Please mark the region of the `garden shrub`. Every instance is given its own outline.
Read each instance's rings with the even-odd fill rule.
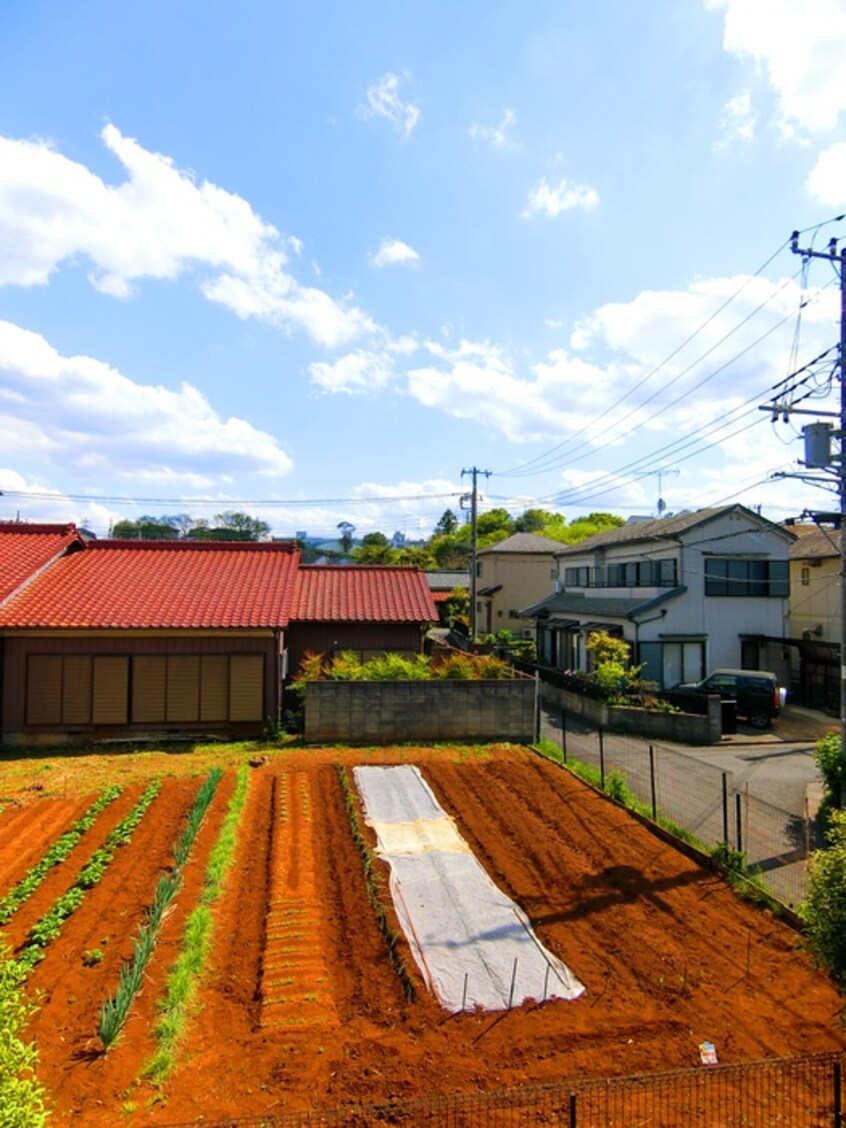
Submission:
[[[441,679],[476,680],[501,679],[514,677],[514,670],[505,660],[489,655],[478,655],[462,651],[452,651],[434,661],[423,655],[406,656],[388,651],[363,663],[353,652],[343,651],[330,660],[321,654],[306,653],[292,686],[302,694],[309,682],[322,680],[343,681],[401,681]]]
[[[841,990],[846,989],[846,811],[831,809],[829,819],[829,825],[826,835],[829,848],[813,852],[810,863],[806,899],[800,907],[799,913],[806,926],[807,943],[812,955],[817,963],[829,971]]]
[[[832,812],[842,805],[844,793],[846,793],[846,766],[841,753],[841,739],[839,733],[831,732],[817,742],[814,753],[814,758],[823,780],[824,792],[818,815],[824,833],[830,825]]]

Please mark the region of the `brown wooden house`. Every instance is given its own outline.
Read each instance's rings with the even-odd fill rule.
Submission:
[[[355,650],[363,657],[386,651],[420,653],[424,632],[438,617],[423,572],[410,568],[303,566],[293,543],[84,540],[73,526],[16,526],[9,530],[0,525],[0,645],[3,655],[0,718],[3,742],[17,744],[109,739],[135,740],[166,737],[259,736],[267,723],[281,720],[285,677],[296,670],[305,651]]]
[[[140,541],[91,541],[82,550],[59,558],[10,597],[0,609],[0,636],[4,642],[2,739],[9,744],[104,738],[139,739],[149,735],[255,735],[281,712],[283,656],[299,556],[292,544]]]
[[[309,651],[330,656],[345,650],[354,651],[362,660],[389,651],[410,654],[422,653],[426,630],[438,621],[438,614],[424,573],[415,568],[376,566],[314,566],[299,567],[288,638],[290,672],[295,675],[304,654]]]

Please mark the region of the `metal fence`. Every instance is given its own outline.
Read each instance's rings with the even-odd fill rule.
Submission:
[[[428,1126],[443,1128],[526,1128],[543,1125],[565,1128],[632,1128],[637,1125],[670,1128],[843,1128],[843,1053],[831,1053],[795,1058],[700,1068],[629,1077],[575,1080],[551,1085],[433,1097],[429,1099],[353,1105],[327,1110],[281,1113],[257,1117],[202,1121],[204,1128],[295,1128],[324,1125],[334,1128],[368,1128],[387,1125]]]
[[[768,890],[788,907],[797,908],[805,896],[808,855],[823,845],[819,828],[806,809],[802,815],[782,809],[749,794],[748,788],[735,788],[732,774],[678,749],[596,729],[562,711],[559,739],[564,759],[575,759],[596,769],[604,787],[615,772],[619,773],[635,798],[648,806],[654,818],[663,817],[692,834],[702,845],[709,848],[723,842],[744,853],[751,873],[757,874]]]

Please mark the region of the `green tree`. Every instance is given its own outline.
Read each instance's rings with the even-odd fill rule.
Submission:
[[[469,626],[470,599],[467,590],[460,588],[454,588],[451,592],[449,597],[442,606],[442,618],[446,625],[451,627],[458,620]]]
[[[553,513],[539,508],[528,508],[514,520],[514,531],[538,534],[543,534],[545,529],[558,517],[563,524],[564,519],[562,515]]]
[[[512,518],[506,509],[499,507],[481,514],[477,518],[477,537],[487,544],[503,539],[513,533],[514,529]]]
[[[267,522],[240,511],[226,511],[215,515],[218,530],[222,530],[232,535],[230,539],[257,541],[268,539],[272,528]]]
[[[171,540],[179,538],[179,531],[174,525],[171,518],[165,517],[142,516],[136,520],[124,519],[117,521],[112,528],[112,536],[121,539],[163,539]]]
[[[456,534],[434,538],[430,541],[428,546],[437,567],[446,570],[461,571],[467,569],[470,555],[469,537],[462,541],[459,537],[460,529]]]
[[[585,647],[592,656],[594,666],[593,675],[606,692],[612,696],[635,684],[642,667],[630,667],[631,646],[628,642],[605,631],[592,631],[587,637]]]
[[[351,523],[347,521],[342,521],[336,526],[340,533],[340,540],[342,548],[345,553],[349,552],[352,546],[353,540],[353,534],[355,530],[355,526]]]
[[[393,561],[397,566],[415,567],[426,570],[434,568],[435,564],[434,558],[430,550],[424,546],[412,546],[403,547],[395,551]]]
[[[391,563],[395,554],[390,541],[383,532],[373,532],[363,535],[360,547],[354,550],[353,555],[357,562],[364,564],[386,564]]]
[[[448,508],[444,512],[435,527],[433,536],[438,536],[451,535],[457,531],[459,524],[458,518],[452,509]]]

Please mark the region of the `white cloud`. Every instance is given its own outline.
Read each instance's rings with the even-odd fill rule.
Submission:
[[[403,102],[399,95],[399,87],[402,76],[387,71],[379,80],[368,88],[366,94],[366,104],[360,108],[360,113],[367,118],[381,118],[390,122],[398,132],[408,138],[421,118],[420,109],[411,102]]]
[[[23,458],[36,450],[65,473],[72,468],[84,476],[93,472],[101,479],[189,485],[198,489],[233,480],[238,473],[280,478],[292,469],[292,462],[273,436],[236,417],[222,418],[196,388],[184,383],[177,393],[161,386],[137,384],[103,362],[86,356],[62,357],[41,335],[0,320],[0,370],[3,392],[0,398],[0,429],[6,452]]]
[[[73,522],[91,529],[106,530],[112,518],[112,514],[107,507],[98,502],[86,501],[84,508],[58,490],[47,485],[41,480],[27,477],[8,467],[0,467],[0,520],[14,520],[59,523]]]
[[[752,98],[751,93],[747,88],[730,99],[725,103],[721,124],[722,136],[715,146],[717,150],[723,149],[735,141],[747,143],[754,139],[757,119],[752,107]]]
[[[314,362],[308,367],[312,382],[326,392],[335,393],[343,392],[349,394],[370,392],[383,388],[395,377],[395,367],[393,359],[384,351],[357,350],[339,358],[334,363]]]
[[[846,203],[846,143],[838,142],[821,152],[814,167],[808,177],[806,187],[809,195],[825,205],[838,207]]]
[[[370,255],[369,262],[376,267],[383,267],[389,265],[404,265],[417,266],[420,257],[417,251],[400,239],[382,239],[378,251]]]
[[[406,391],[423,405],[500,432],[512,442],[576,440],[581,448],[619,445],[630,434],[670,441],[727,418],[719,439],[728,444],[737,425],[728,418],[733,409],[746,410],[758,421],[757,405],[770,399],[772,387],[787,374],[801,293],[794,281],[745,277],[697,280],[685,291],[643,292],[630,302],[607,304],[573,327],[568,348],[557,348],[525,371],[510,354],[492,343],[463,341],[456,347],[428,341],[428,362],[409,367]],[[803,354],[813,356],[831,345],[836,328],[837,294],[820,290],[803,310]]]
[[[736,55],[752,57],[763,69],[777,98],[779,123],[785,135],[792,136],[799,129],[810,131],[831,129],[836,126],[840,115],[846,108],[846,9],[841,0],[705,0],[707,7],[725,10],[723,46]]]
[[[516,114],[510,109],[506,109],[498,126],[482,126],[474,123],[469,130],[470,136],[487,142],[497,149],[514,149],[518,147],[516,143],[510,135],[510,132],[516,124]]]
[[[0,138],[0,242],[5,248],[0,264],[0,284],[34,285],[46,283],[61,263],[80,255],[90,260],[94,268],[88,276],[96,290],[123,299],[132,293],[132,283],[143,278],[172,279],[189,272],[202,272],[199,283],[204,294],[242,317],[254,316],[284,327],[302,328],[321,344],[333,347],[375,330],[372,320],[362,311],[315,288],[303,286],[287,270],[286,243],[298,252],[301,245],[293,236],[284,240],[273,226],[265,223],[244,199],[176,168],[171,158],[146,150],[111,124],[102,131],[103,142],[124,166],[128,178],[116,187],[107,184],[83,166],[59,154],[43,142]]]
[[[563,177],[557,185],[550,185],[544,176],[529,192],[526,208],[521,212],[522,218],[529,218],[537,214],[543,214],[552,218],[563,212],[578,208],[589,210],[599,205],[599,195],[592,187],[572,182]]]
[[[513,360],[503,349],[489,342],[471,342],[464,340],[453,350],[433,341],[426,344],[433,363],[412,369],[407,373],[409,394],[425,406],[442,411],[457,418],[472,420],[499,431],[513,442],[547,439],[578,426],[579,414],[575,400],[596,389],[602,374],[589,364],[577,358],[566,375],[559,369],[553,372],[537,365],[531,377],[522,376],[516,369]]]

